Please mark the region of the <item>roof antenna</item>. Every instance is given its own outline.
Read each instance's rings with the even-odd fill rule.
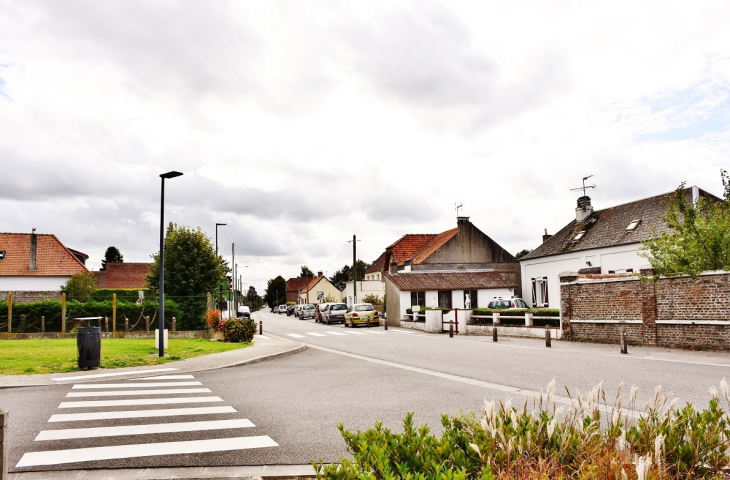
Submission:
[[[458,218],[459,216],[459,208],[460,210],[463,206],[463,204],[458,204],[458,206],[455,202],[455,208],[457,215]]]
[[[590,185],[586,185],[586,180],[592,177],[594,175],[590,175],[582,178],[584,179],[582,179],[583,186],[581,187],[570,189],[570,191],[578,191],[582,190],[583,192],[583,196],[586,196],[586,190],[591,188],[593,189],[597,188],[595,184]]]

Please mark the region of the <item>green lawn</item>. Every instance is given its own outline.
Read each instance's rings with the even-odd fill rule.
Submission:
[[[160,358],[153,339],[117,339],[102,339],[101,352],[101,368],[108,368],[153,365],[251,346],[251,343],[230,343],[210,341],[209,339],[169,339],[169,347],[164,358]],[[77,360],[76,339],[4,340],[0,340],[0,375],[10,375],[53,373],[78,371]]]

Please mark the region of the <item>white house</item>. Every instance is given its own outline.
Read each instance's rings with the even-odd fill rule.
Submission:
[[[560,308],[560,295],[559,274],[568,271],[586,274],[638,273],[640,269],[648,264],[648,260],[639,255],[641,242],[652,237],[652,229],[657,232],[667,231],[667,227],[662,218],[666,212],[665,203],[675,193],[671,192],[600,210],[594,211],[589,197],[583,196],[578,199],[575,218],[554,235],[544,235],[542,244],[520,260],[524,300],[534,307]],[[694,185],[685,189],[685,194],[695,202],[701,196],[715,197]]]
[[[46,298],[57,296],[62,286],[76,273],[90,273],[76,254],[61,243],[55,235],[49,234],[35,234],[35,228],[31,234],[13,233],[0,233],[0,298],[7,298],[7,292],[13,292],[17,301],[21,300],[20,294],[30,300]],[[83,256],[82,252],[75,252]]]

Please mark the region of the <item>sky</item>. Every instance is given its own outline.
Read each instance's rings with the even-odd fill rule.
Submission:
[[[146,262],[159,249],[160,173],[176,170],[185,174],[165,183],[165,221],[202,229],[213,240],[218,222],[218,246],[229,260],[233,243],[244,286],[252,285],[262,294],[269,278],[298,276],[302,264],[329,276],[352,260],[352,236],[357,234],[357,257],[370,263],[405,233],[438,233],[456,227],[456,206],[480,229],[512,253],[539,246],[544,229],[553,234],[574,218],[578,187],[588,174],[593,207],[599,209],[675,190],[682,181],[721,195],[720,169],[730,168],[730,1],[573,1],[551,2],[495,1],[151,1],[0,0],[0,231],[55,234],[66,246],[89,254],[88,268],[96,270],[107,247],[114,244],[128,262]]]

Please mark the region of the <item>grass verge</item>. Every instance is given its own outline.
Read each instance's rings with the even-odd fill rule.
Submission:
[[[102,339],[101,350],[101,368],[115,368],[137,366],[156,365],[173,361],[248,347],[251,343],[234,343],[214,342],[207,339],[169,339],[169,347],[164,358],[158,357],[154,339],[133,339],[118,338],[114,339]],[[76,339],[34,339],[30,340],[14,340],[0,341],[0,375],[16,375],[54,373],[78,371]]]

